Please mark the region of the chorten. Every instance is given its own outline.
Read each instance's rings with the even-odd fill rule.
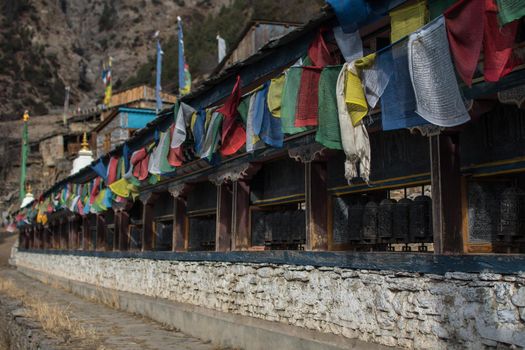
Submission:
[[[72,171],[71,169],[70,176],[76,173],[93,162],[93,153],[89,148],[89,144],[87,140],[87,136],[84,132],[80,150],[76,159],[74,159],[73,164]]]

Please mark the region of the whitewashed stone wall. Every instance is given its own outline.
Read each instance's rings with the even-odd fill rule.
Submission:
[[[516,346],[525,348],[525,273],[516,275],[449,273],[445,275],[426,275],[388,271],[355,270],[301,266],[237,263],[159,261],[143,259],[115,259],[17,252],[17,265],[65,278],[110,288],[202,306],[217,310],[270,320],[385,345],[422,349],[466,348],[475,349]]]

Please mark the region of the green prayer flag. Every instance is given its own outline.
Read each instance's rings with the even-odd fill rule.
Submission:
[[[509,23],[519,19],[525,16],[525,2],[522,0],[497,0],[498,9],[499,11],[498,15],[501,27]]]
[[[428,5],[430,17],[430,21],[438,17],[443,14],[443,12],[457,1],[458,0],[428,0]]]
[[[302,67],[292,67],[287,71],[282,95],[281,110],[281,120],[283,133],[288,134],[295,134],[300,132],[307,131],[307,127],[294,127],[297,100],[302,74]]]
[[[249,108],[250,96],[245,96],[247,97],[243,97],[237,108],[237,110],[239,113],[243,121],[244,125],[246,125],[248,112]]]
[[[319,103],[318,108],[318,128],[316,134],[316,141],[322,144],[328,148],[341,150],[342,148],[338,111],[337,106],[337,98],[336,89],[338,77],[342,67],[340,66],[329,66],[322,70],[319,82],[318,99]]]

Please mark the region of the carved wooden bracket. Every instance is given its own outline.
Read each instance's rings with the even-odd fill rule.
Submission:
[[[168,190],[173,197],[176,198],[184,197],[191,189],[193,185],[186,183],[178,183],[168,186]]]
[[[235,182],[241,180],[248,180],[252,178],[257,172],[261,167],[261,163],[244,163],[222,170],[220,170],[216,173],[209,176],[209,180],[216,185],[219,186],[226,182]]]
[[[440,134],[446,128],[435,125],[429,124],[425,124],[427,125],[417,126],[412,128],[408,128],[413,135],[417,130],[423,136],[428,136],[428,137],[432,136],[436,136]]]
[[[152,201],[157,197],[156,193],[152,192],[147,192],[139,194],[139,198],[143,205],[151,204]]]
[[[290,157],[297,161],[305,163],[309,163],[313,161],[318,160],[324,156],[324,152],[327,151],[325,147],[318,143],[312,143],[310,144],[290,149],[288,149],[288,153]]]

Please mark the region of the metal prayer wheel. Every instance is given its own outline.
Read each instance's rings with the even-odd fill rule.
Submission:
[[[366,243],[375,243],[377,238],[378,224],[378,211],[379,207],[376,202],[371,201],[366,204],[364,208],[363,215],[362,240]]]
[[[397,201],[390,199],[383,199],[380,203],[378,213],[378,234],[379,238],[385,241],[389,241],[393,235],[393,219],[394,209]]]
[[[393,238],[395,242],[402,243],[409,243],[409,216],[410,208],[412,201],[407,198],[403,198],[396,203],[394,207],[393,216]]]
[[[350,241],[354,242],[358,242],[361,240],[361,236],[363,224],[363,220],[364,206],[359,202],[349,206],[348,211],[348,229],[349,237]]]
[[[509,237],[522,236],[525,229],[524,217],[525,213],[525,191],[515,187],[505,189],[501,195],[500,210],[500,223],[498,231],[498,236],[505,236]]]
[[[409,225],[409,229],[410,237],[411,241],[419,242],[423,242],[427,239],[432,235],[431,228],[432,224],[431,205],[432,201],[430,197],[422,195],[416,197],[413,201],[410,206],[410,211],[409,216],[410,220]]]

